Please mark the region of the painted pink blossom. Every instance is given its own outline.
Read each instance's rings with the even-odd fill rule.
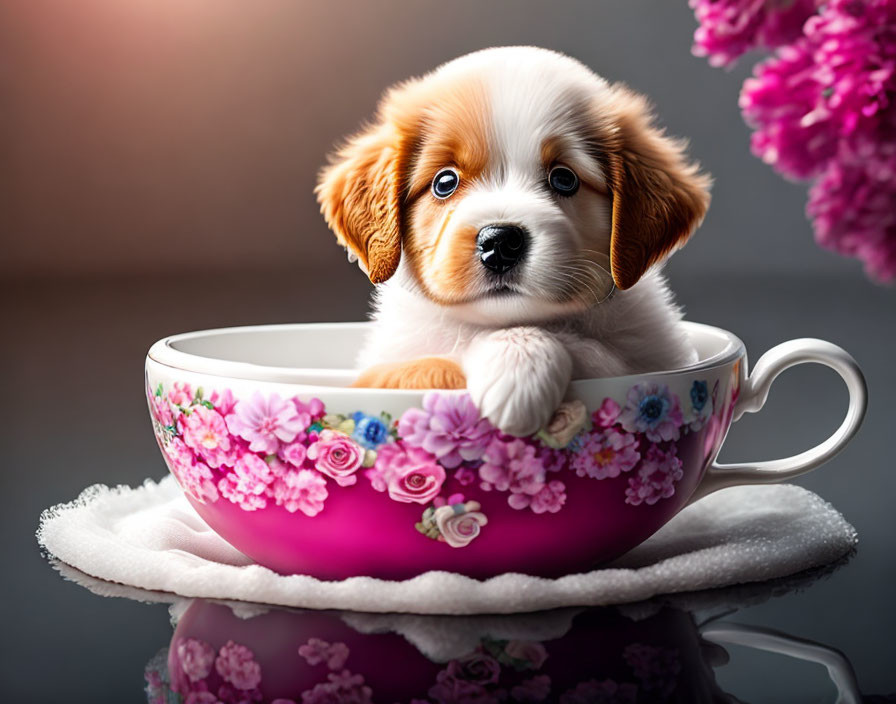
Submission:
[[[316,515],[322,511],[328,494],[326,482],[322,476],[313,470],[303,469],[289,471],[274,480],[272,487],[272,495],[277,505],[282,506],[291,513],[299,511],[310,517]]]
[[[164,396],[149,395],[151,416],[163,428],[174,426],[174,417],[170,406],[167,400]]]
[[[508,502],[512,508],[519,509],[529,507],[534,513],[539,514],[547,512],[556,513],[562,508],[567,498],[564,484],[559,481],[551,481],[546,484],[535,494],[516,493],[509,496]]]
[[[344,669],[341,673],[328,673],[328,682],[316,684],[313,688],[302,693],[302,704],[372,704],[372,689],[365,685],[363,676],[359,674],[353,674]]]
[[[603,401],[601,405],[592,415],[592,419],[593,425],[603,428],[607,428],[613,426],[617,421],[621,412],[621,408],[617,402],[611,398],[607,397]]]
[[[627,402],[619,416],[619,421],[624,429],[630,433],[639,432],[644,433],[648,439],[654,442],[678,440],[680,436],[679,429],[683,423],[683,417],[678,397],[665,385],[656,383],[646,382],[632,386],[627,395]]]
[[[638,450],[639,444],[636,435],[611,429],[605,429],[589,433],[584,437],[581,450],[573,455],[570,460],[570,465],[580,477],[588,476],[597,479],[613,478],[632,469],[639,462],[640,456]]]
[[[462,658],[453,660],[448,663],[446,670],[449,676],[464,681],[486,685],[498,683],[501,669],[499,663],[491,656],[480,652],[476,652]]]
[[[455,548],[464,547],[477,538],[488,521],[486,516],[480,511],[481,507],[479,503],[475,501],[463,502],[463,497],[459,495],[454,495],[448,498],[448,503],[442,503],[439,496],[434,502],[436,508],[433,515],[437,526],[440,540]]]
[[[550,694],[551,686],[550,676],[542,674],[526,680],[511,689],[511,699],[515,702],[527,704],[546,701]]]
[[[465,466],[456,470],[454,474],[455,480],[462,486],[469,486],[476,482],[477,475],[475,471],[469,467]]]
[[[411,444],[421,447],[435,456],[445,468],[456,468],[464,461],[479,461],[496,431],[488,420],[481,418],[469,394],[427,393],[423,400],[423,409],[411,408],[404,412],[398,423],[398,430],[401,437]]]
[[[214,390],[209,398],[209,402],[213,405],[216,411],[225,417],[233,411],[236,401],[231,390],[229,388],[221,392]]]
[[[479,475],[482,482],[481,487],[486,490],[509,491],[514,494],[526,494],[531,496],[538,493],[544,485],[546,472],[541,459],[537,456],[535,447],[520,439],[495,438],[489,446],[484,455],[484,464],[479,467]]]
[[[372,484],[373,488],[379,491],[387,491],[392,499],[401,502],[427,503],[437,496],[446,478],[445,470],[436,461],[435,457],[424,449],[412,446],[402,441],[382,445],[378,451],[374,468],[366,473]]]
[[[800,36],[804,22],[816,11],[816,0],[690,0],[690,4],[700,25],[695,32],[692,51],[695,56],[707,56],[712,66],[730,66],[744,53],[756,48],[771,49],[793,41]]]
[[[215,668],[217,672],[224,680],[240,690],[251,690],[257,687],[261,681],[261,669],[259,664],[255,661],[254,654],[249,648],[229,640],[220,650],[215,661]]]
[[[456,677],[445,669],[438,673],[436,683],[428,691],[429,697],[437,704],[498,704],[498,699],[489,693],[485,686],[479,682],[469,681]]]
[[[194,393],[190,385],[185,382],[175,382],[168,393],[168,400],[175,406],[187,406],[191,404],[194,397]]]
[[[236,459],[231,440],[224,418],[216,411],[197,404],[189,414],[185,413],[180,415],[178,422],[185,444],[192,449],[212,468],[217,468],[223,465],[232,465]]]
[[[311,421],[320,419],[325,413],[325,407],[321,399],[313,398],[306,403],[302,401],[297,397],[294,397],[291,401],[300,417],[308,416]]]
[[[662,499],[672,497],[675,492],[675,483],[681,479],[683,475],[682,462],[676,455],[675,445],[671,445],[669,450],[662,450],[658,445],[652,444],[648,449],[637,470],[628,481],[629,486],[626,490],[626,504],[637,505],[644,503],[652,505]]]
[[[284,400],[276,393],[266,397],[256,390],[251,398],[238,401],[233,412],[225,418],[231,432],[250,442],[249,448],[254,452],[262,452],[268,454],[275,454],[280,443],[291,443],[301,431],[309,426],[311,419],[309,414],[299,414],[293,402]]]
[[[213,473],[205,463],[196,460],[192,452],[180,438],[171,438],[163,448],[170,469],[180,485],[188,494],[201,503],[212,502],[218,500],[218,492],[213,481]]]
[[[281,446],[277,453],[278,458],[294,467],[300,468],[303,466],[308,454],[308,448],[299,440]]]
[[[214,649],[207,642],[191,638],[180,638],[177,643],[175,650],[178,662],[184,674],[194,683],[207,677],[211,672],[215,657]]]
[[[366,451],[344,434],[330,429],[321,430],[318,440],[308,447],[307,455],[310,460],[314,461],[314,465],[317,470],[335,480],[339,486],[353,486],[357,481],[355,474],[362,464]]]
[[[266,494],[270,485],[274,480],[274,475],[267,463],[256,455],[249,453],[244,453],[231,469],[218,483],[218,488],[223,496],[233,503],[248,511],[264,508],[267,504]]]
[[[206,690],[202,690],[198,691],[193,691],[187,694],[185,701],[185,704],[226,704],[215,694]]]
[[[316,638],[310,638],[307,643],[299,647],[298,652],[312,667],[325,662],[329,670],[339,670],[343,667],[350,653],[348,646],[341,642],[332,643]]]

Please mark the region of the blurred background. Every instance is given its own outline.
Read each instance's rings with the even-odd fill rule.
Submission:
[[[744,338],[752,359],[788,337],[816,336],[841,344],[856,357],[868,376],[872,403],[865,427],[850,447],[823,469],[799,480],[840,509],[859,530],[861,549],[849,565],[807,593],[759,605],[743,617],[844,649],[867,691],[896,690],[890,636],[896,628],[893,498],[896,494],[891,448],[896,291],[867,282],[858,263],[818,249],[803,214],[806,186],[787,183],[752,155],[736,99],[750,61],[726,72],[689,53],[696,22],[686,0],[488,1],[377,0],[226,2],[210,0],[7,0],[0,4],[0,364],[4,402],[0,408],[0,488],[6,501],[0,515],[0,559],[6,567],[0,615],[10,631],[25,634],[0,661],[5,694],[16,701],[137,701],[143,664],[170,632],[164,612],[125,602],[104,602],[52,574],[32,538],[41,510],[97,483],[133,485],[166,472],[150,431],[142,384],[143,355],[154,340],[179,331],[228,325],[358,319],[365,316],[370,285],[336,245],[318,212],[311,189],[330,146],[369,117],[383,88],[469,51],[495,45],[535,44],[570,53],[606,77],[648,94],[670,133],[690,139],[691,153],[714,177],[713,204],[702,228],[666,270],[688,318],[729,328]],[[721,458],[731,461],[780,457],[819,442],[839,424],[847,396],[833,372],[803,366],[777,381],[764,413],[741,420],[730,436]],[[767,702],[805,702],[809,670],[743,652],[724,672],[732,691]],[[42,676],[52,659],[56,677]],[[776,683],[755,676],[760,666]]]

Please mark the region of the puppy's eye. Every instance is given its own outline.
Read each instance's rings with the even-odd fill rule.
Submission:
[[[457,189],[459,185],[459,175],[453,168],[446,168],[439,171],[435,176],[432,183],[432,192],[435,197],[441,199],[445,199],[451,196]]]
[[[571,196],[576,193],[579,187],[579,180],[577,176],[573,171],[566,167],[560,166],[556,166],[549,172],[548,181],[551,189],[560,195],[567,196]]]

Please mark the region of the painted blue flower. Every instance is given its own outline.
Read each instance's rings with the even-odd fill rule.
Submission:
[[[691,402],[694,410],[698,412],[703,409],[709,397],[708,389],[706,381],[694,381],[690,393]]]
[[[352,434],[352,438],[367,449],[374,450],[388,440],[389,434],[388,428],[384,421],[374,416],[365,415],[361,412],[356,412],[352,417],[355,422],[355,428]]]
[[[628,392],[626,405],[619,414],[619,420],[625,430],[631,433],[640,432],[645,434],[649,440],[655,442],[677,440],[680,435],[679,430],[683,420],[678,398],[666,385],[652,383],[643,383],[632,387]]]

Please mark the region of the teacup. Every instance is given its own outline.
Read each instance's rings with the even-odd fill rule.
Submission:
[[[780,482],[814,469],[837,453],[857,432],[866,411],[866,384],[854,360],[838,346],[816,339],[789,340],[765,353],[748,376],[745,345],[729,331],[694,323],[686,324],[700,360],[689,367],[628,376],[573,381],[564,403],[538,435],[521,439],[503,434],[480,416],[464,391],[417,391],[350,388],[355,354],[368,323],[247,327],[187,333],[160,340],[150,349],[146,363],[146,385],[154,430],[166,463],[198,514],[229,543],[259,563],[282,573],[302,573],[326,580],[362,576],[401,580],[435,569],[481,578],[512,572],[551,577],[586,571],[620,556],[652,535],[686,505],[718,489],[735,485]],[[849,407],[842,425],[823,443],[792,458],[721,466],[714,462],[732,421],[763,406],[773,379],[786,368],[808,361],[830,366],[842,377],[849,391]]]

